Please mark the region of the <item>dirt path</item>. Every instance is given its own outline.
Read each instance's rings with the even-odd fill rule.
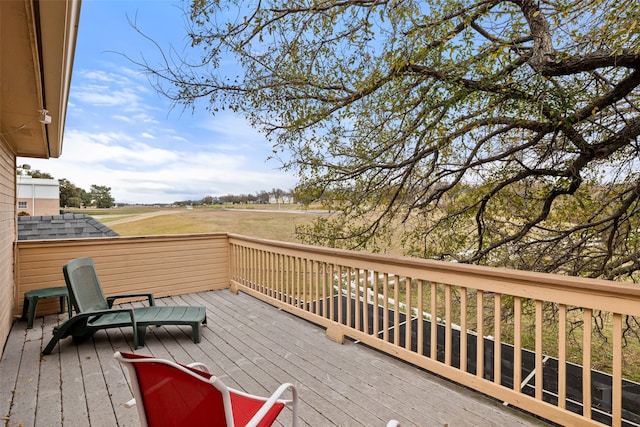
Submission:
[[[173,210],[165,210],[150,212],[128,216],[118,219],[111,221],[104,222],[104,224],[108,226],[131,222],[153,217],[162,215],[173,214],[177,214],[185,211],[182,209],[175,209]],[[114,218],[120,215],[113,215]],[[108,216],[102,216],[103,219]],[[100,220],[100,217],[96,219]]]

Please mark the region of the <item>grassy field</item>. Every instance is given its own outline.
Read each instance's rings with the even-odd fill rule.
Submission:
[[[134,211],[128,209],[116,210],[112,209],[97,217],[102,222],[123,236],[157,235],[162,234],[183,234],[221,232],[227,232],[283,241],[296,242],[295,226],[308,223],[317,215],[302,211],[298,213],[280,212],[276,210],[268,212],[259,211],[257,208],[245,210],[234,209],[204,208],[189,210],[177,207],[174,211],[161,215],[144,217],[147,215],[153,215],[159,213],[159,209],[138,210]],[[96,214],[87,212],[92,215]]]

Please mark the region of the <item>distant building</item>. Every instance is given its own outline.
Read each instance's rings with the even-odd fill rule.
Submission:
[[[292,195],[283,195],[278,197],[274,196],[270,196],[269,199],[269,204],[291,204],[295,203],[294,198]]]
[[[25,212],[31,216],[50,215],[56,215],[60,214],[59,183],[57,179],[45,179],[19,175],[16,184],[17,192],[16,196],[17,202],[17,213]]]

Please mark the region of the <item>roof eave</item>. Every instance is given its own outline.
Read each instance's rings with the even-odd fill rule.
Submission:
[[[22,1],[0,2],[0,27],[2,42],[0,49],[0,73],[2,77],[0,99],[0,132],[4,140],[17,156],[42,158],[59,157],[62,151],[63,138],[80,13],[81,0],[24,0]],[[47,126],[38,120],[41,109],[46,109],[52,120]]]

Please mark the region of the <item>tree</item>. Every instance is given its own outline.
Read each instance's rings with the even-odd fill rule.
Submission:
[[[115,203],[115,199],[110,195],[111,187],[103,186],[92,184],[90,188],[90,193],[92,201],[94,202],[97,208],[111,208]]]
[[[94,200],[91,192],[88,192],[84,190],[82,190],[80,195],[81,201],[81,205],[87,207],[85,206],[90,206],[94,204]]]
[[[201,201],[200,203],[204,205],[210,205],[214,204],[214,200],[213,196],[205,196]]]
[[[53,177],[50,173],[46,172],[43,172],[39,170],[32,170],[34,171],[29,170],[28,172],[27,170],[27,175],[33,177],[31,178],[49,179],[53,179]]]
[[[269,203],[270,195],[267,191],[263,190],[260,190],[260,191],[256,193],[256,201],[259,203],[263,204],[267,204]]]
[[[407,253],[434,258],[615,279],[633,278],[640,267],[640,178],[639,174],[640,94],[640,28],[637,8],[622,0],[569,1],[565,0],[403,1],[366,0],[245,2],[194,0],[187,11],[191,49],[182,57],[177,50],[164,51],[159,64],[152,64],[143,57],[137,61],[149,74],[159,92],[187,108],[196,108],[203,99],[212,113],[226,107],[244,114],[274,142],[274,150],[288,152],[284,167],[302,176],[297,192],[322,200],[341,213],[300,231],[307,241],[357,249],[383,249],[390,238],[402,241]],[[219,66],[233,54],[243,71],[227,73]]]
[[[78,208],[82,206],[82,195],[86,191],[76,186],[66,178],[58,179],[59,183],[60,205],[62,207],[74,207]]]
[[[281,189],[277,188],[272,188],[270,194],[273,198],[277,204],[278,204],[282,203],[284,194],[286,193]]]

